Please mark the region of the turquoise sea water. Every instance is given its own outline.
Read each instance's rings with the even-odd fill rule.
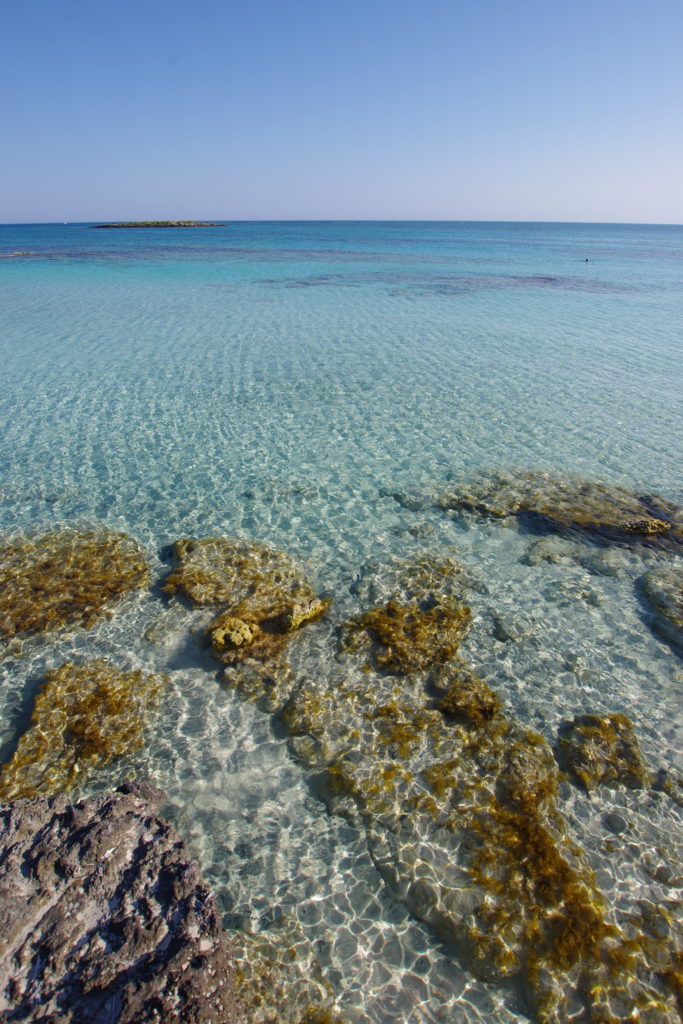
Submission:
[[[585,711],[623,711],[633,719],[650,764],[671,769],[681,748],[681,658],[649,628],[634,582],[650,565],[648,553],[618,549],[609,575],[569,557],[559,563],[529,564],[530,537],[523,530],[399,504],[393,494],[437,487],[491,469],[535,469],[605,481],[683,503],[680,457],[683,446],[683,227],[602,224],[344,223],[232,223],[210,228],[93,231],[84,225],[0,226],[0,338],[4,383],[0,396],[0,527],[5,534],[59,524],[101,524],[130,533],[144,545],[158,580],[169,570],[162,549],[177,537],[223,534],[270,542],[297,557],[335,601],[336,622],[362,609],[357,594],[381,589],[382,566],[397,558],[453,552],[486,587],[474,609],[485,638],[487,616],[505,616],[518,640],[479,642],[470,659],[505,702],[509,716],[554,738],[559,723]],[[8,657],[0,669],[0,744],[9,752],[24,725],[41,671],[69,657],[106,656],[122,666],[170,672],[171,692],[148,748],[133,765],[165,786],[177,821],[226,909],[228,924],[257,931],[276,930],[278,919],[297,922],[352,1022],[522,1020],[524,1007],[514,996],[469,977],[456,958],[387,891],[372,865],[362,829],[328,813],[270,717],[219,686],[217,666],[188,632],[192,614],[166,608],[155,593],[130,600],[114,618],[91,631],[35,643],[23,659]],[[577,836],[595,860],[606,892],[632,891],[653,902],[664,898],[642,862],[672,844],[680,824],[674,804],[647,808],[633,792],[601,792],[591,800],[575,791],[567,799]],[[610,864],[600,859],[605,816],[616,802],[630,822],[629,842]],[[322,632],[294,668],[325,673],[326,639]],[[123,768],[112,766],[102,784],[114,782]]]

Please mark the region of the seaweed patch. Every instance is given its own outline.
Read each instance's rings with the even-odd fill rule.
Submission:
[[[410,600],[406,592],[356,617],[343,628],[339,647],[356,670],[341,667],[336,679],[300,678],[269,689],[268,705],[280,715],[295,754],[315,771],[331,810],[364,824],[373,861],[392,893],[456,949],[463,962],[481,979],[514,986],[523,993],[532,1018],[544,1024],[555,1024],[580,1011],[583,1019],[597,1021],[640,1019],[662,1024],[675,1018],[676,939],[673,932],[655,938],[640,924],[607,904],[583,851],[572,838],[558,802],[560,771],[546,738],[509,720],[499,696],[459,657],[459,643],[470,617],[450,595],[440,594],[431,581],[429,590]],[[639,778],[638,760],[628,759],[631,780]],[[629,737],[618,720],[611,725],[626,743]],[[259,683],[250,676],[252,700]]]
[[[123,672],[105,661],[96,660],[80,665],[67,663],[48,672],[35,700],[30,727],[21,738],[14,756],[0,770],[0,800],[6,801],[39,795],[51,795],[85,783],[92,773],[116,758],[134,752],[143,746],[146,710],[155,703],[167,681],[167,676],[145,674],[140,671]]]
[[[80,531],[62,530],[12,542],[0,547],[0,638],[8,640],[14,637],[54,631],[66,626],[89,628],[106,613],[112,602],[128,592],[148,585],[150,578],[149,568],[141,547],[126,534],[107,531]]]
[[[622,784],[633,789],[642,788],[650,783],[651,777],[645,765],[631,721],[624,714],[602,715],[582,715],[560,727],[557,751],[558,762],[576,783],[589,791],[601,784],[611,786]]]
[[[168,594],[182,593],[195,605],[220,606],[222,610],[209,626],[208,634],[214,656],[228,667],[245,662],[260,673],[278,668],[286,672],[283,656],[286,646],[300,629],[325,615],[331,606],[331,598],[317,595],[301,569],[288,554],[266,545],[233,538],[213,537],[195,540],[181,539],[174,544],[174,551],[178,564],[165,581],[164,589]],[[227,670],[226,682],[239,684],[239,678]]]

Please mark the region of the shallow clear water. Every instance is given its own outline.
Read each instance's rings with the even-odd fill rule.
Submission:
[[[680,454],[683,449],[683,228],[609,225],[305,223],[248,223],[182,230],[90,231],[85,225],[0,227],[0,342],[6,384],[1,393],[0,526],[5,534],[44,525],[101,523],[130,533],[144,544],[158,580],[169,570],[159,554],[176,537],[224,534],[268,541],[301,559],[320,586],[334,595],[333,625],[367,605],[358,595],[381,591],[382,565],[399,555],[454,552],[483,585],[472,601],[475,621],[466,656],[503,699],[510,716],[553,737],[560,722],[583,712],[625,711],[633,720],[650,765],[672,767],[681,748],[681,658],[649,629],[634,582],[657,556],[618,548],[609,574],[590,562],[590,547],[550,562],[532,557],[536,537],[500,524],[399,505],[393,493],[443,485],[490,468],[537,468],[656,492],[683,505]],[[426,928],[390,897],[371,862],[362,830],[328,813],[270,717],[220,686],[217,667],[190,629],[203,615],[164,605],[156,591],[127,601],[113,619],[89,632],[33,643],[25,657],[2,663],[0,742],[7,754],[24,726],[41,672],[67,657],[104,655],[122,666],[170,672],[171,686],[143,756],[103,772],[102,787],[136,768],[165,786],[173,814],[225,907],[228,924],[259,931],[293,917],[317,953],[350,1021],[514,1020],[520,1013],[513,996],[473,980]],[[613,899],[625,890],[655,901],[672,893],[642,867],[680,836],[678,810],[626,790],[587,797],[571,789],[563,807]],[[298,672],[337,672],[332,633],[320,628],[291,655]],[[616,804],[628,816],[630,842],[606,856],[603,818]]]

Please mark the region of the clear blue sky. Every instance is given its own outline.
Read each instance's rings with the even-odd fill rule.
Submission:
[[[263,219],[286,218],[580,220],[683,223],[683,0],[251,0],[5,0],[0,7],[0,222],[170,218]]]

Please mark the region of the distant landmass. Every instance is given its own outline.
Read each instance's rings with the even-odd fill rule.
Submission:
[[[214,226],[219,226],[213,222],[183,221],[177,221],[152,221],[122,222],[93,225],[90,227],[99,229],[124,228],[176,228]]]

